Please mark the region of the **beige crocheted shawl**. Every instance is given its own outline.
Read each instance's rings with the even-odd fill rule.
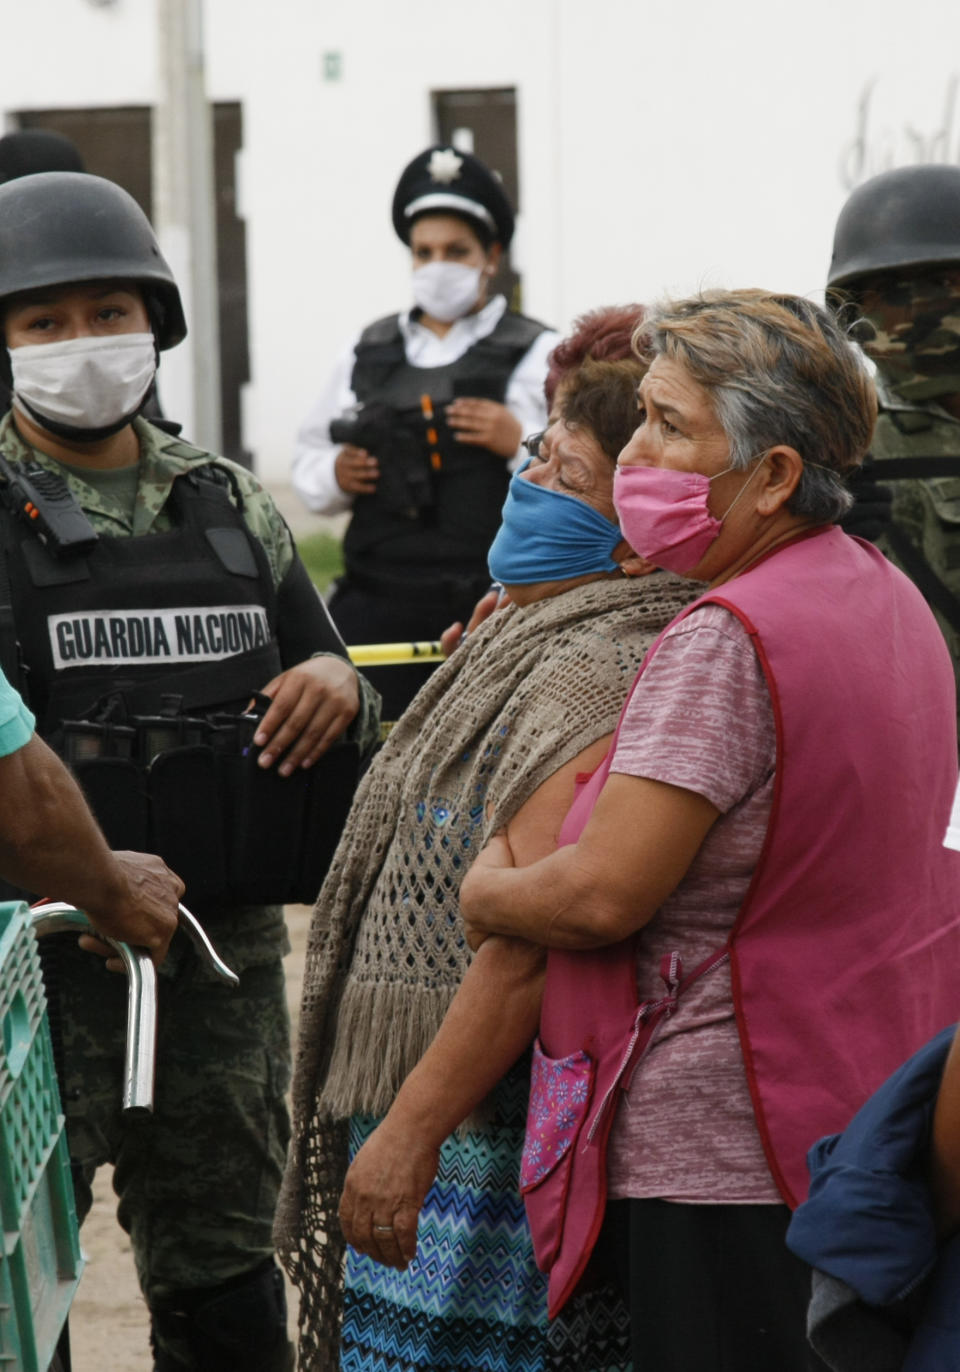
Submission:
[[[336,1367],[342,1246],[335,1215],[346,1164],[345,1120],[355,1113],[382,1114],[389,1108],[403,1080],[431,1042],[470,963],[458,912],[458,888],[474,856],[554,771],[614,728],[627,690],[650,643],[700,588],[666,572],[638,579],[593,582],[522,608],[515,605],[492,617],[428,680],[389,736],[358,790],[345,830],[314,911],[307,951],[293,1096],[294,1136],[278,1209],[275,1242],[301,1294],[301,1354],[312,1368]]]

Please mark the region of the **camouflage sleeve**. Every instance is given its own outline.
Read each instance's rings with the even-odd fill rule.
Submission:
[[[378,693],[363,674],[358,671],[357,675],[360,692],[360,702],[358,712],[348,731],[348,739],[357,744],[362,761],[368,760],[379,743],[381,735],[381,699]]]

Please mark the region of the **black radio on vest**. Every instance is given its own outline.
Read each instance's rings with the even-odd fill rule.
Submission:
[[[97,541],[98,535],[70,492],[62,476],[36,465],[16,468],[0,455],[0,475],[5,479],[0,489],[0,496],[10,509],[32,528],[42,543],[57,555],[86,552]]]

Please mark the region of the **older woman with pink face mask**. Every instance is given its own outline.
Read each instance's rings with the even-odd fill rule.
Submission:
[[[808,1275],[782,1243],[790,1209],[806,1191],[805,1151],[820,1135],[842,1128],[873,1087],[956,1012],[955,970],[960,949],[960,882],[940,843],[955,784],[954,693],[947,650],[918,591],[871,546],[845,536],[834,522],[850,503],[842,480],[867,450],[877,405],[863,361],[829,315],[800,297],[741,290],[666,303],[649,319],[654,359],[640,387],[641,424],[620,457],[614,495],[623,533],[646,559],[709,583],[709,589],[664,632],[641,667],[606,759],[577,795],[553,855],[521,867],[505,836],[494,838],[463,881],[460,904],[475,948],[491,933],[517,935],[550,948],[521,1179],[540,1266],[550,1274],[550,1310],[563,1309],[597,1245],[617,1264],[630,1305],[635,1365],[665,1372],[797,1372],[813,1366],[804,1337]]]

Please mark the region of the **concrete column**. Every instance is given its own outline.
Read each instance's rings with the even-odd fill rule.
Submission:
[[[168,416],[183,423],[185,437],[214,452],[220,452],[221,426],[216,220],[212,111],[205,94],[203,34],[203,0],[155,0],[158,31],[158,78],[152,130],[153,216],[161,247],[175,275],[184,300],[189,333],[185,342],[164,357],[159,376],[160,399]]]

